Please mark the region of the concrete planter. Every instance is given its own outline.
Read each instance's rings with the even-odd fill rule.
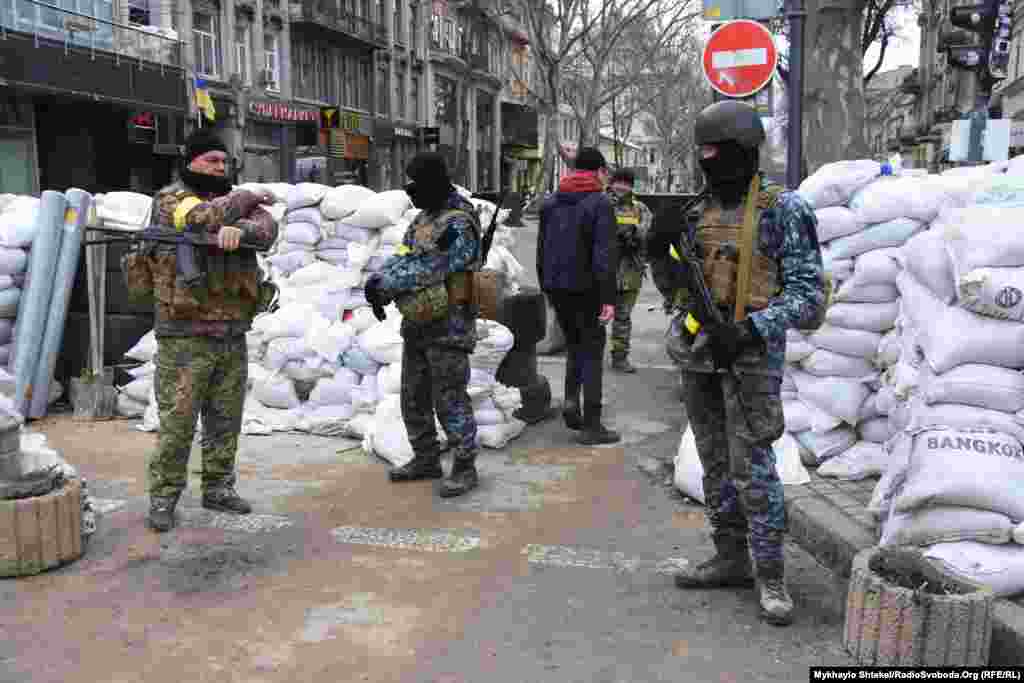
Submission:
[[[77,479],[70,479],[58,488],[45,495],[15,500],[0,500],[0,577],[13,577],[37,574],[78,559],[83,555],[81,484]]]
[[[915,550],[872,548],[860,552],[854,559],[849,586],[843,639],[844,645],[859,666],[983,666],[988,664],[992,630],[993,594],[984,586],[957,584],[945,577]]]

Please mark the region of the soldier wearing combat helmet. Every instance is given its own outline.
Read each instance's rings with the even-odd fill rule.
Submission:
[[[790,624],[793,605],[784,580],[783,538],[786,524],[783,494],[772,445],[785,430],[780,395],[787,328],[813,329],[825,311],[826,291],[815,214],[801,196],[765,181],[759,173],[759,149],[766,136],[757,112],[742,102],[722,101],[703,109],[695,124],[695,140],[708,194],[697,224],[684,226],[699,252],[707,285],[726,322],[705,324],[700,333],[708,335],[708,354],[699,353],[692,347],[696,338],[685,325],[692,310],[680,263],[669,254],[674,235],[662,231],[650,235],[648,253],[656,285],[670,303],[674,315],[667,340],[669,355],[682,367],[682,396],[705,474],[703,484],[716,553],[711,560],[679,572],[674,580],[681,589],[757,585],[762,619],[779,625]],[[737,379],[733,382],[722,382],[722,371]]]

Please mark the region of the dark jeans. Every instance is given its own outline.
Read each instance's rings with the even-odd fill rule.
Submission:
[[[567,358],[565,388],[565,399],[578,401],[582,386],[584,411],[599,416],[602,399],[603,356],[606,339],[605,327],[599,320],[601,305],[597,297],[591,293],[548,292],[548,297],[555,311],[557,320],[564,333],[567,345]]]

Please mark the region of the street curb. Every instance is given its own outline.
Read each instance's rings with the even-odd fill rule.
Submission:
[[[812,483],[804,485],[786,486],[785,495],[790,539],[832,571],[839,578],[849,582],[854,557],[859,551],[877,544],[876,536],[867,524],[863,493],[875,481],[861,482],[839,482],[823,479],[812,473]],[[992,634],[989,664],[1001,666],[1024,666],[1024,605],[1005,599],[997,599],[993,607]]]

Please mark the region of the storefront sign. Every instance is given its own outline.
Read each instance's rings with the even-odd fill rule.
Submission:
[[[328,153],[330,157],[337,159],[364,160],[369,160],[369,148],[370,142],[368,136],[346,131],[331,130],[328,145]]]
[[[254,101],[249,103],[249,113],[254,116],[281,122],[291,122],[318,123],[320,119],[320,110],[302,109],[276,102],[262,101]]]
[[[394,129],[394,136],[399,137],[411,139],[415,140],[417,137],[415,130],[407,127],[395,126]]]

